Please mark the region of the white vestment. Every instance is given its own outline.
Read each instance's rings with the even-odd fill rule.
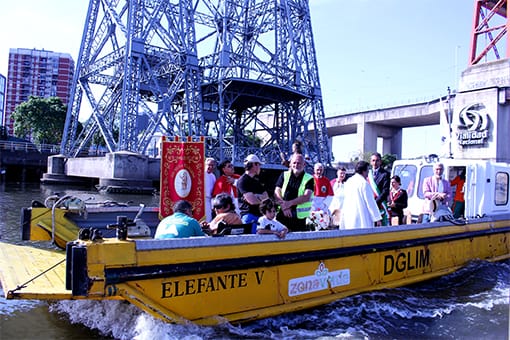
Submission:
[[[333,198],[329,206],[329,209],[331,213],[338,209],[342,210],[343,203],[345,196],[344,191],[345,183],[344,183],[336,181],[335,182],[332,188],[333,188],[334,194]]]
[[[341,220],[340,225],[340,229],[345,229],[368,228],[374,227],[374,223],[379,220],[381,220],[381,215],[379,209],[375,200],[373,191],[368,182],[362,175],[356,173],[345,182],[344,194],[345,198],[343,203]]]
[[[216,176],[212,173],[207,173],[206,171],[205,176],[205,181],[204,185],[205,193],[205,209],[206,221],[209,222],[212,220],[212,194],[214,186],[216,180]]]

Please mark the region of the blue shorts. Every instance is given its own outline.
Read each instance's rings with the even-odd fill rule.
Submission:
[[[245,224],[252,223],[252,234],[256,234],[259,216],[249,213],[246,214],[241,216],[241,219],[244,225]]]

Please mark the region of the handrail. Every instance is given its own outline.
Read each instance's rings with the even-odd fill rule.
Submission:
[[[51,207],[51,213],[52,221],[51,228],[52,226],[51,234],[51,238],[52,244],[55,244],[56,222],[55,210],[63,206],[64,207],[69,210],[73,209],[73,208],[78,210],[80,215],[84,214],[84,218],[87,219],[87,212],[86,205],[85,201],[75,196],[69,195],[64,195],[62,198],[57,195],[53,195],[48,197],[45,201],[45,205],[49,208],[50,203],[52,200],[56,200]],[[75,206],[71,207],[72,204],[75,204]],[[66,205],[61,203],[66,202]]]
[[[56,227],[55,215],[55,209],[59,206],[61,202],[72,197],[71,195],[65,195],[57,200],[53,205],[51,208],[52,210],[52,229],[51,238],[52,244],[55,244],[55,231]]]
[[[60,151],[60,145],[48,144],[35,144],[30,142],[10,141],[0,141],[0,150],[20,151],[31,152],[29,151],[51,153],[58,154]]]

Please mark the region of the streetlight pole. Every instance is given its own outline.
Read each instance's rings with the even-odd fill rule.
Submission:
[[[449,136],[448,140],[449,154],[449,158],[451,159],[453,158],[452,151],[452,140],[451,142],[452,136],[452,118],[453,116],[451,102],[451,90],[449,85],[447,89],[448,93],[447,99],[448,105],[447,120],[448,124],[448,128]]]

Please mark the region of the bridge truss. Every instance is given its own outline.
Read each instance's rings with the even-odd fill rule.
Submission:
[[[503,58],[510,58],[510,36],[508,32],[510,29],[510,23],[508,20],[507,13],[509,0],[475,0],[474,17],[473,28],[471,38],[470,56],[469,65],[471,66],[480,63],[496,60]],[[505,55],[501,55],[501,50],[504,50]]]
[[[330,164],[331,160],[318,73],[308,0],[90,0],[76,70],[71,104],[68,110],[62,145],[64,155],[75,158],[98,140],[102,140],[109,152],[126,151],[149,155],[157,144],[157,136],[206,136],[208,155],[220,160],[228,158],[240,163],[248,153],[257,153],[269,164],[280,164],[280,151],[289,151],[294,140],[302,140],[311,160]]]

